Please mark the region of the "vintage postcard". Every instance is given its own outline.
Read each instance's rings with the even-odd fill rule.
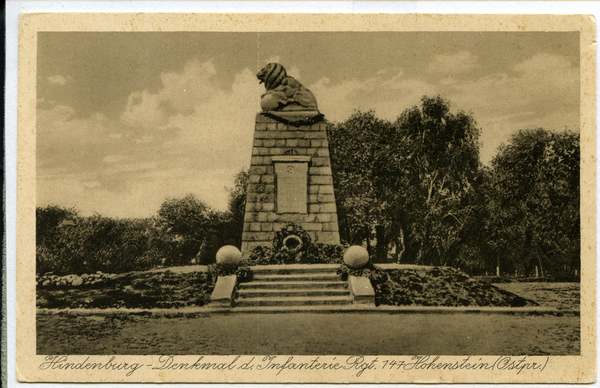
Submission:
[[[36,13],[20,15],[19,44],[17,302],[17,378],[23,382],[366,383],[584,383],[596,380],[595,162],[596,136],[596,29],[594,17],[584,15],[303,14]]]

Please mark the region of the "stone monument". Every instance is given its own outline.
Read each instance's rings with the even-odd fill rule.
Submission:
[[[339,232],[325,119],[318,109],[316,99],[312,93],[292,77],[288,76],[282,65],[271,62],[257,74],[258,79],[265,84],[266,92],[261,99],[262,112],[257,114],[255,128],[242,240],[242,256],[247,258],[253,248],[260,245],[271,246],[276,232],[290,222],[300,225],[309,235],[314,243],[339,244]]]

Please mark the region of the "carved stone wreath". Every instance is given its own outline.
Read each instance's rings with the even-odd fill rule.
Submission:
[[[303,245],[302,241],[298,236],[294,235],[288,235],[283,241],[283,249],[294,250],[301,250]]]
[[[285,250],[299,253],[307,250],[311,245],[311,239],[307,232],[300,226],[293,223],[289,223],[278,231],[275,234],[273,241],[273,246],[276,253]]]

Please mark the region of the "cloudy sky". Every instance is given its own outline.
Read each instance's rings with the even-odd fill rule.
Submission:
[[[37,101],[37,203],[74,207],[84,215],[98,214],[114,217],[141,217],[154,215],[165,198],[194,193],[215,209],[225,209],[227,201],[226,187],[232,187],[234,174],[249,166],[255,114],[259,111],[260,94],[265,90],[254,75],[268,62],[277,61],[316,95],[320,111],[332,122],[344,121],[354,110],[374,109],[379,117],[393,120],[405,109],[418,104],[422,95],[439,95],[451,101],[452,109],[472,112],[481,130],[481,159],[487,165],[498,149],[517,129],[542,127],[547,129],[579,131],[579,39],[577,33],[422,33],[208,33],[52,33],[38,33]]]

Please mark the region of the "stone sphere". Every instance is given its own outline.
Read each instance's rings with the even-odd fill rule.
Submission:
[[[238,264],[242,259],[241,253],[237,247],[231,245],[227,245],[220,248],[216,254],[216,261],[218,264],[231,265]]]
[[[261,103],[261,108],[265,111],[271,110],[275,110],[279,108],[280,101],[279,103],[279,101],[275,96],[268,94],[262,98]]]
[[[349,267],[355,269],[363,268],[367,264],[369,260],[369,256],[368,251],[364,248],[360,246],[355,245],[348,248],[345,252],[343,256],[344,263]]]

